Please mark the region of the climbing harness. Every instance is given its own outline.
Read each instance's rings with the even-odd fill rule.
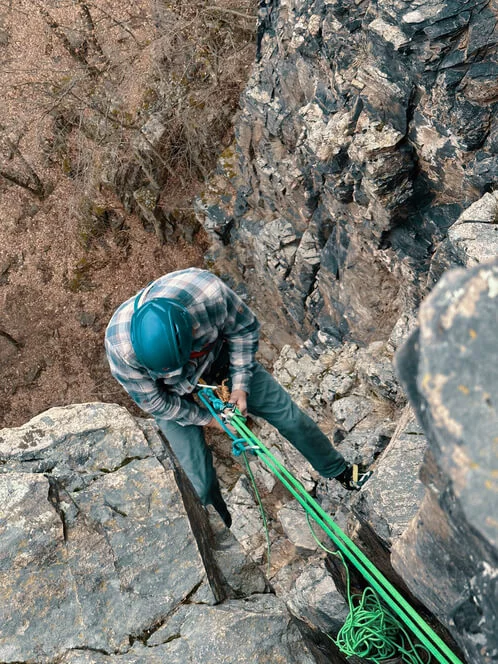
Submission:
[[[355,655],[366,659],[374,664],[380,664],[395,656],[401,657],[404,664],[432,664],[432,657],[440,664],[464,664],[355,544],[308,493],[301,484],[262,443],[248,427],[245,419],[234,405],[227,403],[209,386],[200,386],[198,397],[232,440],[232,451],[235,456],[243,455],[250,479],[255,487],[253,475],[246,457],[247,451],[257,456],[282,483],[303,507],[313,535],[323,549],[311,526],[311,519],[324,531],[337,548],[335,552],[324,549],[329,553],[340,558],[345,565],[350,613],[346,622],[334,642],[346,656]],[[356,568],[368,583],[359,604],[355,607],[350,592],[349,574],[346,560]],[[267,543],[269,551],[269,540],[266,518],[263,516],[267,537]],[[415,636],[419,643],[413,643],[407,631]],[[258,502],[263,515],[262,504],[256,489]],[[401,638],[395,639],[401,633]]]

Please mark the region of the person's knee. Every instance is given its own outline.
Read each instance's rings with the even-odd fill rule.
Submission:
[[[278,428],[281,433],[287,432],[291,434],[301,434],[305,431],[307,423],[307,418],[301,410],[291,401],[291,405],[286,409],[281,411],[280,425]]]
[[[190,475],[189,479],[195,494],[199,500],[202,505],[205,506],[211,503],[211,486],[200,478],[190,473],[186,473],[188,478],[189,474]]]
[[[212,503],[211,497],[209,489],[205,488],[202,489],[196,492],[199,499],[199,500],[203,506],[207,506],[207,505]]]

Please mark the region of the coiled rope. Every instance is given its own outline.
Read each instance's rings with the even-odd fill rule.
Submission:
[[[354,655],[368,660],[375,664],[381,664],[389,659],[401,656],[403,661],[407,664],[429,664],[431,660],[430,652],[419,643],[414,642],[399,620],[383,605],[378,596],[371,587],[367,586],[361,595],[352,595],[351,588],[349,569],[340,551],[333,551],[324,546],[315,534],[308,514],[306,514],[309,529],[317,545],[327,553],[340,559],[345,570],[346,578],[346,597],[349,608],[349,613],[334,642],[342,653],[349,657]]]

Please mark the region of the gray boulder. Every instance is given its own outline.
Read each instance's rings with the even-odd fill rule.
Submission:
[[[417,597],[439,617],[472,663],[487,664],[498,659],[498,532],[496,516],[498,512],[498,467],[496,451],[498,424],[496,397],[498,382],[498,344],[496,332],[498,328],[498,258],[467,270],[454,270],[447,273],[420,309],[420,327],[397,354],[397,367],[406,391],[427,436],[430,451],[425,460],[421,475],[427,490],[419,512],[403,535],[393,546],[392,564]]]
[[[487,261],[498,255],[498,192],[484,194],[485,195],[466,209],[448,231],[448,239],[453,251],[457,255],[464,266],[469,267]]]
[[[150,423],[138,422],[124,409],[115,405],[85,404],[48,410],[20,428],[0,430],[0,660],[6,664],[20,661],[44,664],[57,660],[67,662],[206,662],[232,661],[268,663],[278,661],[312,664],[316,661],[281,600],[267,593],[267,581],[228,531],[198,503],[189,483]]]

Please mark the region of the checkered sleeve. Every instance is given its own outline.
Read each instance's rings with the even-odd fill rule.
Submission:
[[[209,412],[195,403],[166,391],[159,382],[150,377],[144,370],[129,363],[122,358],[114,345],[106,337],[106,351],[111,373],[132,399],[141,409],[157,418],[162,418],[168,420],[174,420],[182,426],[191,425],[205,425],[212,419]]]
[[[238,295],[221,281],[221,289],[226,310],[226,314],[222,329],[222,335],[228,340],[230,359],[230,374],[232,382],[232,390],[241,389],[249,394],[249,387],[255,360],[255,355],[258,348],[260,324],[254,314]]]

